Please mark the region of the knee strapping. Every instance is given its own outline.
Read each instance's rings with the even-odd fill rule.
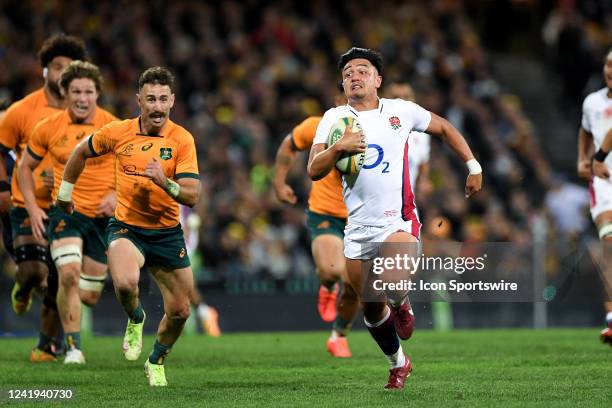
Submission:
[[[76,263],[81,264],[82,260],[81,250],[79,246],[74,244],[70,244],[72,245],[67,245],[57,248],[51,250],[51,255],[53,260],[55,264],[58,268],[65,265],[72,263]]]
[[[79,282],[79,288],[85,290],[97,292],[101,292],[103,289],[105,284],[106,276],[96,276],[81,274]]]
[[[607,222],[599,228],[599,238],[602,239],[603,239],[608,236],[612,235],[612,222]]]
[[[49,254],[48,247],[42,245],[36,244],[25,244],[15,248],[16,263],[19,264],[23,262],[30,261],[37,261],[42,262],[46,264],[49,260]]]

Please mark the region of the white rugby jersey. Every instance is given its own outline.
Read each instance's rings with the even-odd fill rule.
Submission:
[[[313,144],[326,143],[330,129],[337,120],[344,117],[354,117],[360,123],[368,143],[364,165],[353,184],[343,175],[343,196],[349,212],[348,223],[375,226],[383,226],[391,224],[400,219],[417,221],[412,224],[418,229],[418,221],[410,177],[408,140],[411,131],[425,131],[431,120],[431,113],[415,103],[399,99],[388,99],[380,98],[378,107],[373,110],[359,112],[350,106],[346,105],[330,109],[325,113],[318,127]],[[418,231],[413,231],[413,235],[418,236]]]
[[[199,243],[199,229],[192,226],[194,225],[189,225],[189,219],[193,213],[193,209],[185,205],[181,204],[179,213],[180,215],[180,223],[184,232],[186,227],[189,227],[189,233],[184,236],[186,248],[189,255],[196,251]]]
[[[581,126],[585,130],[593,135],[593,141],[595,145],[595,151],[598,150],[603,142],[608,131],[612,129],[612,99],[607,97],[608,88],[605,87],[588,95],[583,102],[583,110]],[[612,169],[612,153],[605,160],[606,165]]]
[[[418,179],[420,166],[428,162],[430,155],[430,135],[426,133],[415,131],[411,131],[409,138],[409,151],[408,156],[409,163],[411,184],[415,189],[416,182]]]

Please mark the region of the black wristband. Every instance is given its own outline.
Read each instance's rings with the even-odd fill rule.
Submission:
[[[0,181],[0,192],[10,191],[10,184],[6,181]]]
[[[594,154],[593,159],[601,162],[605,161],[606,158],[608,154],[608,152],[604,152],[601,148]]]

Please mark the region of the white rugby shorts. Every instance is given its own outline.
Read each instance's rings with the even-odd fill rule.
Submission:
[[[604,179],[597,177],[593,177],[593,179],[589,185],[590,201],[590,210],[593,221],[602,213],[608,211],[612,211],[612,183],[611,179]]]
[[[418,239],[420,239],[420,224],[417,218],[413,216],[413,219],[407,221],[399,219],[390,224],[382,226],[370,226],[358,224],[349,224],[345,227],[344,248],[344,253],[347,258],[352,259],[372,259],[378,256],[380,245],[392,234],[399,231],[407,232],[412,234]]]

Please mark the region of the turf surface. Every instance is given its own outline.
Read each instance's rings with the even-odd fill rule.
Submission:
[[[170,387],[159,389],[149,389],[141,369],[154,339],[146,336],[143,354],[137,363],[125,362],[120,351],[121,339],[117,337],[92,337],[83,339],[87,366],[64,366],[58,363],[32,364],[27,361],[29,350],[35,339],[0,339],[0,387],[5,395],[9,388],[31,389],[72,388],[76,398],[70,402],[19,402],[13,406],[119,407],[156,406],[179,408],[185,406],[340,406],[344,407],[373,406],[562,406],[609,406],[612,383],[612,347],[599,344],[596,329],[552,329],[543,331],[521,330],[493,330],[438,332],[420,330],[403,346],[413,358],[415,369],[403,392],[388,393],[381,389],[387,379],[387,363],[365,331],[352,332],[349,338],[354,358],[342,360],[331,358],[324,349],[327,332],[300,333],[231,334],[217,339],[194,335],[182,337],[168,358],[165,368]]]

